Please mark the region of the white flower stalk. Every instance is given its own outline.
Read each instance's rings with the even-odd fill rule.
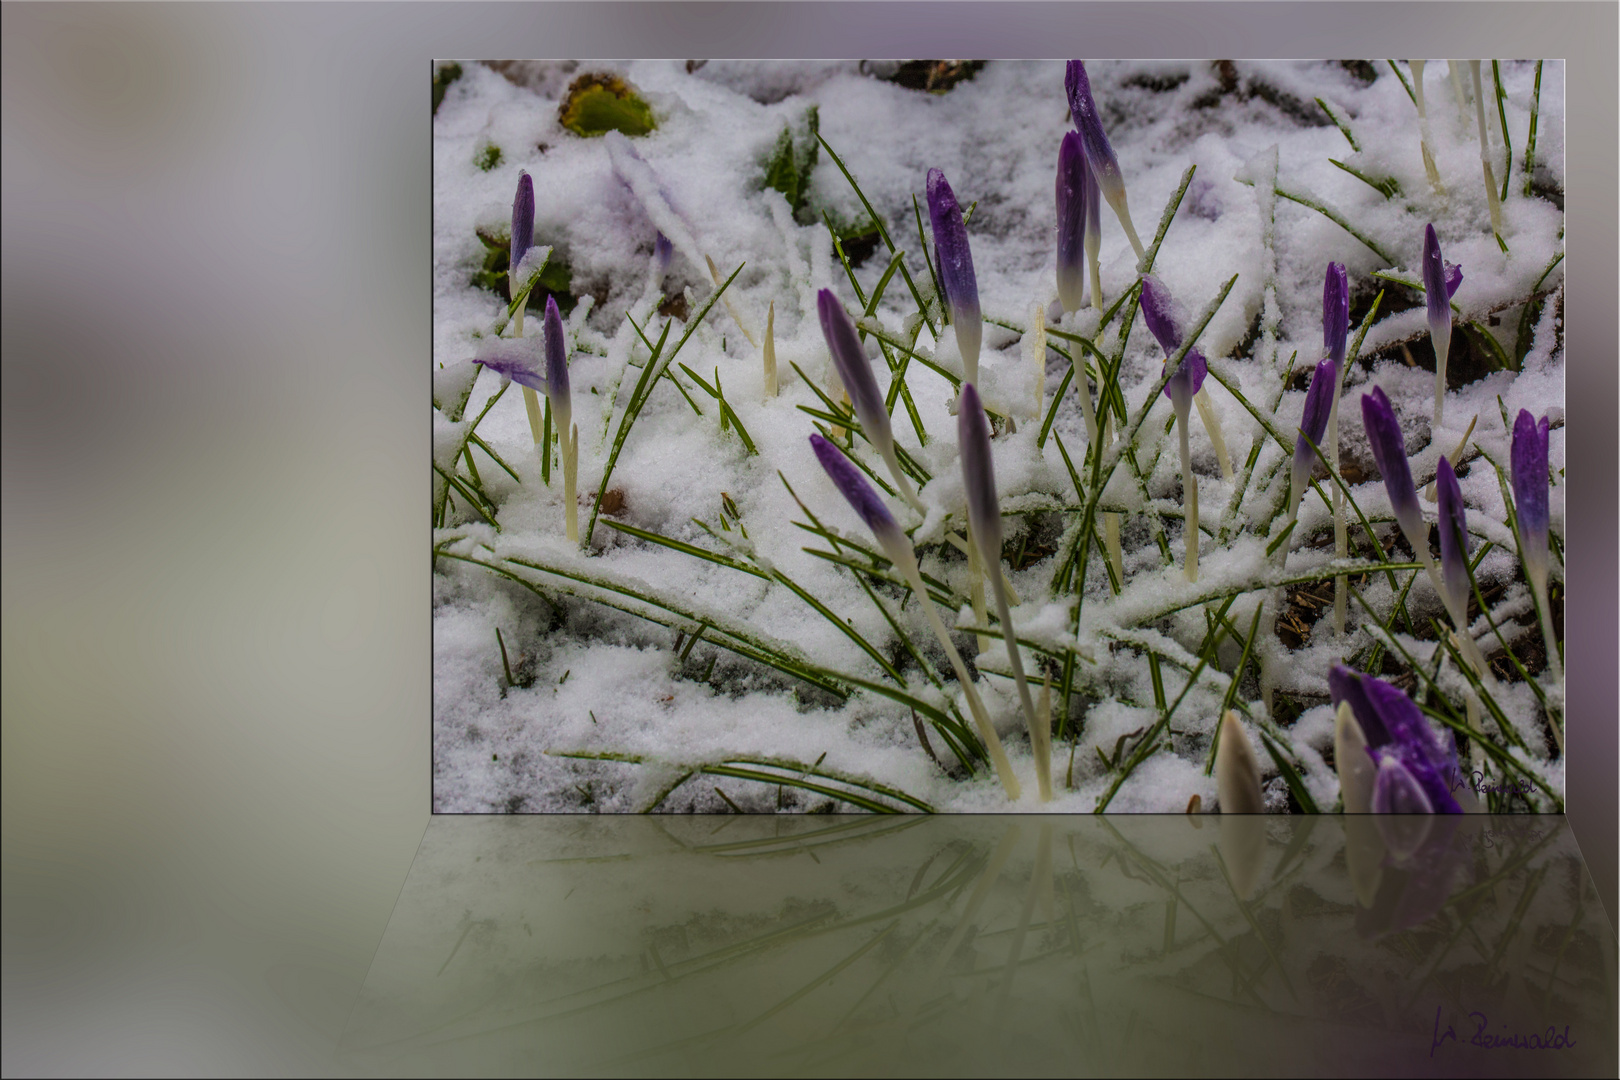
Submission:
[[[1029,327],[1021,341],[1025,361],[1029,368],[1033,393],[1033,406],[1029,414],[1030,420],[1039,424],[1044,408],[1044,399],[1046,376],[1047,333],[1042,305],[1037,302],[1031,308]]]
[[[1193,396],[1193,400],[1216,454],[1218,464],[1224,480],[1231,481],[1235,476],[1218,415],[1214,410],[1207,386],[1201,386]]]
[[[974,558],[970,544],[954,531],[947,531],[944,535],[944,539],[964,555]],[[1002,585],[1007,591],[1011,603],[1015,606],[1019,605],[1021,601],[1017,591],[1003,570],[1001,574]]]
[[[1503,230],[1501,208],[1491,160],[1487,131],[1479,60],[1469,60],[1469,66],[1474,94],[1482,170],[1485,184],[1493,231],[1500,243]]]
[[[1045,780],[1046,786],[1043,801],[1050,800],[1052,710],[1051,705],[1051,677],[1049,673],[1043,678],[1043,687],[1036,706],[1036,722],[1032,732],[1032,746],[1038,780]]]
[[[1181,470],[1183,481],[1183,493],[1185,524],[1184,532],[1185,548],[1184,571],[1187,582],[1198,581],[1199,530],[1199,511],[1197,477],[1191,470],[1188,425],[1188,418],[1185,410],[1178,410],[1177,420]]]
[[[768,399],[778,395],[778,378],[774,342],[774,300],[768,308],[767,320],[762,355],[764,397]]]
[[[985,708],[947,631],[937,613],[921,578],[911,541],[900,528],[884,503],[859,471],[837,447],[819,435],[812,435],[809,440],[818,459],[834,484],[869,527],[886,555],[906,579],[937,638],[945,650],[965,696],[977,728],[1009,799],[1016,802],[1021,796],[1021,788]]]
[[[1411,70],[1415,103],[1420,123],[1420,146],[1425,170],[1429,181],[1436,194],[1444,195],[1444,190],[1433,155],[1431,148],[1433,144],[1427,112],[1423,81],[1425,60],[1409,60],[1408,63]]]
[[[751,328],[751,321],[745,319],[734,303],[730,290],[721,295],[723,304],[751,347],[758,348],[759,342]],[[720,274],[712,258],[705,253],[705,261],[716,289],[722,288],[725,280]]]
[[[1455,60],[1447,60],[1449,78],[1458,111],[1458,124],[1466,127],[1467,119],[1467,107],[1466,96],[1462,79],[1459,61]],[[1476,81],[1476,98],[1478,85]]]
[[[965,383],[961,390],[958,426],[962,468],[967,497],[971,537],[985,566],[999,571],[990,576],[1003,636],[1023,709],[1037,766],[1037,784],[1041,802],[1051,801],[1052,793],[1049,767],[1050,757],[1050,729],[1043,731],[1027,683],[1017,642],[1006,591],[1002,586],[999,570],[1002,541],[1000,509],[995,486],[988,423],[977,391],[972,383]]]
[[[967,529],[967,547],[970,601],[976,626],[988,626],[988,613],[984,583],[985,567],[980,547],[974,535],[971,519]],[[990,650],[990,639],[984,635],[974,635],[977,653],[981,656]],[[972,386],[970,382],[963,386]]]

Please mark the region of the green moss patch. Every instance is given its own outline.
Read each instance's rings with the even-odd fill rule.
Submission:
[[[628,136],[642,136],[653,130],[656,125],[651,109],[625,81],[613,75],[592,73],[580,76],[570,85],[559,112],[559,120],[564,127],[584,137],[600,136],[611,130],[617,130]]]

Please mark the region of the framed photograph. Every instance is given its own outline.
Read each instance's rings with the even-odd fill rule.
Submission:
[[[433,67],[433,807],[440,812],[706,811],[1549,812],[1563,809],[1564,75],[1559,59],[1477,61],[1327,60],[437,61]]]

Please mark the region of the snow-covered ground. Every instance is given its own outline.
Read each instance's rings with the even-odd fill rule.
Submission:
[[[1322,811],[1339,798],[1325,675],[1334,663],[1368,660],[1367,612],[1351,599],[1346,634],[1279,583],[1333,560],[1332,518],[1320,495],[1307,495],[1282,569],[1265,551],[1282,527],[1273,510],[1288,481],[1285,456],[1233,389],[1293,443],[1309,370],[1322,355],[1322,282],[1329,261],[1349,271],[1352,338],[1381,288],[1384,298],[1346,379],[1340,435],[1344,476],[1395,562],[1406,560],[1360,419],[1360,394],[1378,385],[1393,400],[1420,487],[1443,453],[1457,462],[1475,550],[1492,545],[1475,570],[1494,621],[1521,657],[1540,656],[1541,638],[1493,461],[1506,468],[1511,418],[1522,408],[1551,417],[1552,535],[1563,537],[1562,208],[1563,64],[1541,67],[1531,193],[1523,169],[1537,64],[1499,63],[1511,160],[1499,247],[1486,198],[1472,94],[1461,109],[1444,62],[1430,62],[1423,81],[1441,193],[1425,178],[1416,108],[1388,62],[1094,62],[1087,67],[1144,245],[1195,165],[1152,270],[1196,314],[1237,279],[1197,340],[1213,371],[1207,386],[1236,474],[1227,480],[1196,411],[1190,429],[1203,533],[1198,582],[1183,577],[1183,486],[1169,400],[1157,395],[1133,446],[1144,482],[1118,467],[1099,504],[1122,512],[1125,587],[1116,597],[1093,549],[1076,635],[1073,590],[1051,595],[1083,505],[1058,446],[1085,472],[1086,427],[1072,382],[1043,441],[1041,425],[1070,362],[1049,348],[1042,388],[1022,334],[1056,297],[1054,175],[1067,118],[1063,62],[992,62],[941,94],[889,82],[892,63],[631,63],[462,65],[434,117],[434,739],[436,811],[849,810],[804,783],[906,809],[893,790],[941,811],[1002,811],[1009,801],[987,765],[970,776],[905,699],[968,715],[914,596],[805,550],[830,551],[829,535],[876,547],[809,449],[831,366],[814,307],[826,287],[858,316],[859,302],[822,219],[851,232],[867,212],[831,153],[819,150],[800,214],[762,178],[784,129],[804,160],[809,113],[885,224],[923,301],[934,292],[922,254],[927,169],[942,168],[964,207],[986,322],[979,386],[990,411],[1014,418],[993,441],[1017,625],[1027,670],[1073,680],[1067,713],[1055,706],[1054,801],[1036,803],[1033,757],[1000,637],[988,637],[977,682],[1024,784],[1023,809],[1165,812],[1217,803],[1209,743],[1229,687],[1266,773],[1269,806],[1299,806],[1259,740],[1266,731]],[[569,265],[574,306],[567,318],[583,533],[651,343],[685,341],[625,436],[586,549],[564,539],[560,463],[544,486],[520,389],[511,386],[476,424],[476,435],[522,479],[515,482],[480,445],[457,456],[501,378],[470,363],[504,315],[503,295],[475,284],[489,237],[506,237],[520,170],[534,178],[535,240]],[[895,403],[895,438],[931,480],[920,488],[927,516],[888,500],[963,627],[973,624],[966,560],[944,542],[965,520],[952,385],[927,363],[961,374],[953,331],[923,326],[904,379],[917,416]],[[1562,700],[1556,679],[1540,672],[1540,695],[1512,671],[1493,692],[1511,735],[1487,711],[1483,731],[1522,764],[1495,783],[1531,776],[1561,798],[1563,769],[1539,699]],[[1424,224],[1433,222],[1447,260],[1462,266],[1443,427],[1433,429],[1434,366],[1421,292],[1371,275],[1420,280]],[[575,76],[617,73],[650,105],[658,127],[641,138],[583,138],[560,125],[558,106]],[[1440,599],[1419,571],[1393,642],[1433,672]],[[1160,382],[1164,355],[1138,319],[1125,344],[1119,384],[1133,418]],[[1137,258],[1108,205],[1102,206],[1102,302],[1110,305],[1137,282]],[[1047,344],[1081,353],[1075,335],[1113,357],[1122,320],[1088,308],[1051,323]],[[909,342],[919,307],[897,272],[866,327]],[[1425,703],[1462,717],[1466,682],[1448,659]],[[886,246],[849,245],[863,298],[891,265]],[[1351,579],[1382,622],[1395,604],[1384,573]],[[781,394],[766,399],[760,352],[770,308]],[[609,148],[633,145],[655,184],[622,180]],[[1490,155],[1499,186],[1506,155],[1486,61]],[[731,567],[615,530],[614,522],[724,555]],[[1424,696],[1402,656],[1385,648],[1381,675]],[[696,327],[685,325],[716,293],[704,256],[733,281]],[[717,386],[757,452],[749,449],[698,381]],[[444,489],[447,474],[482,491],[493,510]],[[1472,628],[1488,657],[1503,651],[1483,617]],[[1263,602],[1253,654],[1239,672],[1241,644]],[[676,242],[662,274],[653,247],[660,229]],[[885,390],[889,366],[869,334],[866,350]],[[855,454],[886,479],[882,461],[858,438]],[[1152,754],[1139,740],[1174,708]],[[1486,334],[1516,370],[1494,370]],[[1392,198],[1331,160],[1394,187]],[[524,334],[540,336],[540,311],[529,310]],[[783,668],[815,669],[820,689]],[[1230,628],[1206,650],[1218,614]],[[1349,539],[1369,554],[1353,514]],[[1275,199],[1266,163],[1276,147]]]

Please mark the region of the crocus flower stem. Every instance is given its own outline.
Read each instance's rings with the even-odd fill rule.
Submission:
[[[1039,423],[1044,409],[1044,396],[1045,392],[1047,339],[1045,318],[1041,305],[1037,302],[1032,307],[1029,325],[1022,343],[1032,379],[1033,408],[1029,416],[1032,422]]]
[[[1084,243],[1087,261],[1089,268],[1090,294],[1092,306],[1101,313],[1104,308],[1100,272],[1100,189],[1094,178],[1088,187],[1086,209]]]
[[[737,326],[751,346],[758,347],[759,343],[752,329],[750,321],[746,320],[736,306],[731,291],[726,291],[720,298]],[[704,258],[716,289],[722,288],[725,280],[720,274],[712,258],[706,254]]]
[[[1009,798],[1016,802],[1021,796],[1021,787],[962,660],[934,607],[920,573],[911,541],[900,528],[882,500],[860,472],[834,444],[819,435],[811,435],[810,440],[812,448],[829,477],[871,530],[885,554],[900,571],[910,586],[931,628],[945,650],[965,696],[981,738]]]
[[[1450,82],[1458,111],[1459,123],[1466,124],[1466,96],[1460,70],[1460,66],[1458,60],[1448,60],[1447,65]]]
[[[1102,514],[1104,529],[1104,540],[1107,557],[1113,566],[1115,580],[1124,583],[1123,557],[1121,535],[1121,515],[1114,511],[1106,511]],[[1102,433],[1095,452],[1100,455],[1105,447],[1114,443],[1113,414],[1111,410],[1105,412],[1102,424]]]
[[[928,596],[913,553],[910,558],[897,558],[885,549],[901,571],[919,602],[929,624],[945,651],[969,705],[977,729],[1008,798],[1015,802],[1021,798],[1022,789],[993,725],[962,659]]]
[[[901,572],[917,597],[926,618],[948,656],[993,764],[1010,798],[1015,801],[1021,796],[1021,790],[985,708],[945,627],[935,610],[920,574],[911,542],[900,529],[878,495],[836,446],[819,435],[812,435],[809,441],[829,476],[870,528],[887,556]]]
[[[1475,100],[1475,108],[1480,146],[1480,158],[1487,194],[1493,232],[1501,245],[1502,217],[1499,196],[1490,157],[1479,60],[1468,60]]]
[[[987,625],[987,608],[984,584],[985,567],[980,547],[974,534],[973,526],[970,520],[967,530],[968,564],[970,600],[976,624],[982,626]],[[981,656],[990,649],[990,639],[983,635],[975,635],[976,648]]]
[[[1224,480],[1231,481],[1235,475],[1228,450],[1224,440],[1223,430],[1218,415],[1215,411],[1206,386],[1199,388],[1192,398],[1206,431],[1210,438]]]
[[[1002,542],[1000,509],[995,486],[988,424],[976,387],[970,382],[962,386],[958,415],[958,429],[963,475],[967,496],[971,539],[988,569],[1004,639],[1037,762],[1037,783],[1041,802],[1050,801],[1052,795],[1049,767],[1041,767],[1041,763],[1050,761],[1050,729],[1042,730],[1025,675],[1012,621],[1008,599],[999,571]]]
[[[1180,402],[1175,405],[1179,435],[1179,446],[1183,488],[1185,523],[1185,577],[1190,582],[1196,582],[1198,577],[1199,517],[1197,479],[1191,468],[1188,426],[1188,407],[1191,402]]]
[[[1431,149],[1432,141],[1424,91],[1423,77],[1426,60],[1408,60],[1412,76],[1414,98],[1420,121],[1420,146],[1425,170],[1431,186],[1437,194],[1443,194],[1444,190]]]
[[[549,474],[547,458],[549,451],[539,395],[533,388],[521,386],[527,416],[539,465],[543,476]]]

